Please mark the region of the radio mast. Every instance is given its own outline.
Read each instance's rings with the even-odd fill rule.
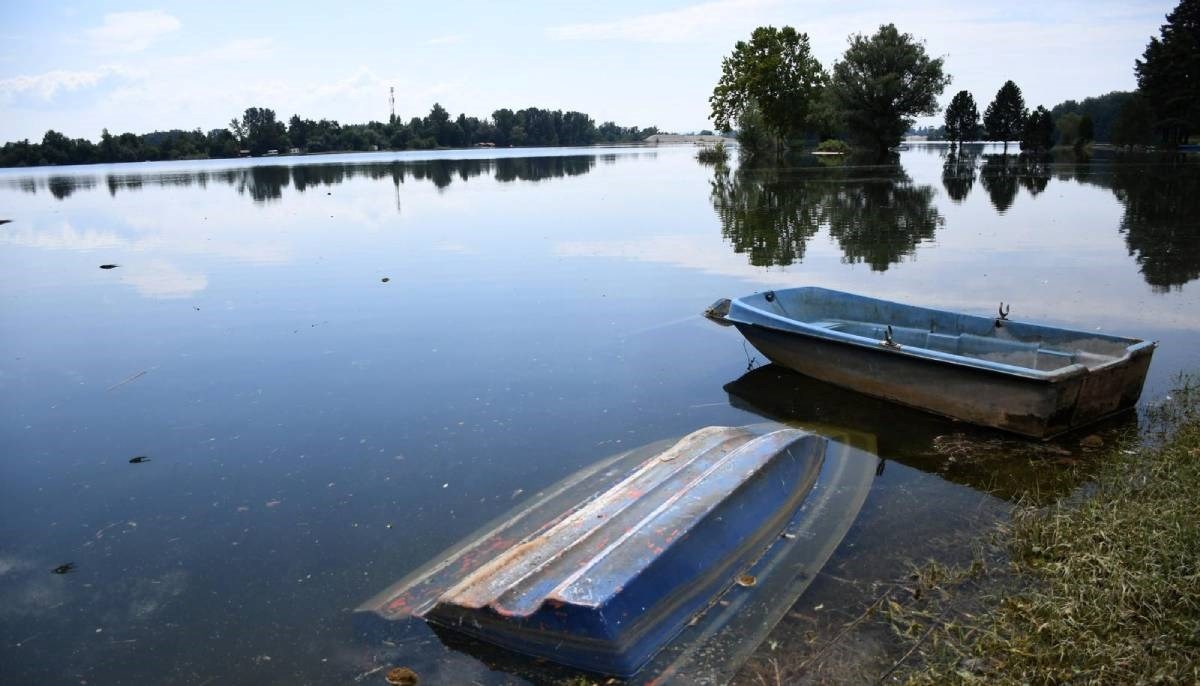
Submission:
[[[389,87],[390,113],[390,123],[395,123],[395,112],[394,91],[394,87]]]

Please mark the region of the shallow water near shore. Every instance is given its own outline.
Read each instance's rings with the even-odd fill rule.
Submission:
[[[860,435],[885,462],[857,525],[772,641],[782,650],[807,631],[832,637],[875,581],[902,573],[908,560],[969,558],[962,540],[1005,515],[1013,499],[1032,490],[1048,501],[1087,482],[1092,455],[1079,442],[1092,433],[1108,443],[1138,421],[1131,415],[1046,444],[1032,444],[865,398],[768,365],[736,332],[704,321],[699,312],[717,298],[794,285],[817,285],[922,305],[991,315],[1000,302],[1011,303],[1011,318],[1159,340],[1142,405],[1162,399],[1179,373],[1200,368],[1200,166],[1186,159],[1102,155],[1029,164],[982,146],[952,157],[943,145],[915,145],[891,164],[863,165],[810,159],[797,166],[702,167],[689,146],[403,153],[0,170],[0,258],[0,663],[13,683],[383,683],[382,664],[410,664],[429,679],[489,683],[561,678],[565,673],[424,635],[396,645],[367,644],[351,631],[350,610],[497,515],[579,468],[624,449],[716,424],[739,425],[770,419]]]

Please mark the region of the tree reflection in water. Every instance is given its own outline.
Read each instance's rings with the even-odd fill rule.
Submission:
[[[980,173],[982,187],[986,191],[993,206],[998,213],[1003,214],[1012,206],[1018,191],[1019,162],[1015,156],[1001,155],[985,155],[984,160]]]
[[[1129,255],[1134,258],[1145,281],[1156,292],[1168,292],[1200,277],[1200,167],[1194,160],[1157,154],[1139,155],[1130,154],[1116,157],[1108,156],[1053,166],[1056,180],[1097,186],[1110,190],[1125,209],[1117,230],[1123,235]]]
[[[1115,166],[1112,177],[1114,193],[1126,208],[1120,226],[1130,255],[1134,257],[1146,282],[1157,292],[1164,292],[1200,277],[1200,168],[1193,164],[1177,165],[1153,165],[1138,169]]]
[[[839,243],[847,263],[866,263],[875,271],[883,271],[914,252],[919,242],[931,239],[943,220],[933,203],[934,190],[931,186],[914,184],[899,165],[873,166],[823,166],[743,167],[732,173],[718,169],[711,182],[711,200],[722,225],[722,233],[737,253],[746,253],[754,266],[786,266],[803,259],[807,242],[823,227]]]
[[[431,182],[440,190],[447,188],[457,179],[464,182],[472,178],[490,174],[498,182],[535,181],[587,174],[596,164],[596,155],[561,156],[483,159],[440,159],[416,161],[399,160],[354,164],[258,165],[212,171],[199,170],[140,173],[110,173],[103,177],[105,186],[112,196],[123,190],[134,190],[149,186],[172,187],[197,185],[204,188],[211,181],[233,187],[240,195],[246,195],[256,202],[268,202],[282,198],[284,189],[290,186],[299,193],[320,186],[330,187],[356,178],[390,179],[397,188],[408,179]],[[19,177],[4,184],[31,193],[45,187],[57,200],[63,200],[75,192],[96,187],[101,176],[85,174],[44,177]]]
[[[979,157],[979,151],[964,145],[957,150],[951,149],[946,156],[943,166],[942,181],[948,196],[956,203],[962,203],[971,192],[977,177],[976,163]]]

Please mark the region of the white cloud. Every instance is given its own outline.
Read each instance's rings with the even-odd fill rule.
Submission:
[[[112,13],[105,15],[103,24],[87,30],[86,34],[93,48],[103,53],[133,53],[143,51],[160,38],[179,29],[182,25],[177,18],[160,10],[149,10]]]
[[[453,34],[430,38],[424,42],[427,45],[449,45],[460,44],[466,41],[468,37],[464,34]]]
[[[45,100],[50,100],[61,91],[73,91],[88,88],[92,88],[113,77],[129,77],[129,71],[115,66],[102,66],[94,69],[76,71],[58,70],[32,75],[21,75],[0,80],[0,101],[9,101],[18,96],[32,95]]]
[[[585,23],[564,25],[548,28],[547,33],[551,38],[561,40],[625,40],[658,43],[668,43],[692,40],[724,28],[731,22],[743,19],[749,11],[776,4],[776,0],[715,0],[673,10],[647,14],[607,22]]]
[[[127,269],[120,278],[120,282],[133,286],[142,296],[155,299],[165,299],[186,298],[206,289],[208,284],[207,277],[202,273],[186,272],[170,262],[158,258],[144,264],[136,265],[137,269]]]
[[[184,66],[209,66],[215,63],[223,63],[247,61],[266,58],[272,56],[274,49],[274,40],[268,37],[236,39],[209,49],[194,53],[183,55],[166,61],[166,66],[173,68]]]

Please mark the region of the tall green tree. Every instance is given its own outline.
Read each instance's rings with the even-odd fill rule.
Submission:
[[[835,64],[830,87],[835,101],[842,112],[850,138],[857,146],[872,149],[882,154],[899,143],[904,133],[912,124],[915,115],[932,115],[938,111],[937,99],[951,80],[943,72],[943,58],[929,58],[922,43],[888,23],[870,37],[859,34],[850,37],[850,44],[841,61]]]
[[[1063,115],[1056,120],[1056,127],[1059,137],[1059,142],[1063,145],[1074,145],[1079,137],[1079,127],[1081,119],[1080,115],[1072,112]]]
[[[268,108],[251,107],[246,109],[240,122],[235,121],[231,123],[231,128],[236,136],[240,139],[252,155],[261,155],[270,150],[285,150],[288,146],[287,130],[283,123],[276,120],[276,115],[274,111]]]
[[[1094,141],[1095,139],[1095,127],[1094,122],[1090,115],[1085,114],[1080,118],[1078,133],[1078,139],[1077,143],[1081,144]]]
[[[1121,146],[1146,145],[1152,142],[1152,114],[1143,96],[1137,95],[1125,103],[1112,126],[1112,142]]]
[[[1154,114],[1155,126],[1168,144],[1179,144],[1187,142],[1189,135],[1200,129],[1200,0],[1183,0],[1167,17],[1167,23],[1160,28],[1160,37],[1152,37],[1141,59],[1134,63],[1140,93],[1146,98]]]
[[[975,138],[979,128],[979,115],[974,98],[967,90],[961,90],[953,97],[945,112],[945,133],[948,140],[961,144],[965,140]]]
[[[787,25],[779,29],[768,26],[755,29],[749,41],[738,41],[731,55],[722,60],[722,74],[710,97],[711,119],[717,128],[728,131],[750,110],[757,110],[764,125],[780,139],[785,140],[801,135],[827,81],[827,76],[818,60],[811,53],[808,36]]]
[[[1048,151],[1054,144],[1055,124],[1050,112],[1040,105],[1036,110],[1029,114],[1025,121],[1020,143],[1022,151]]]
[[[1007,154],[1008,141],[1018,140],[1022,133],[1026,114],[1025,106],[1021,90],[1013,81],[1008,80],[1003,85],[987,108],[984,115],[984,125],[989,141],[1004,141],[1004,154]]]

